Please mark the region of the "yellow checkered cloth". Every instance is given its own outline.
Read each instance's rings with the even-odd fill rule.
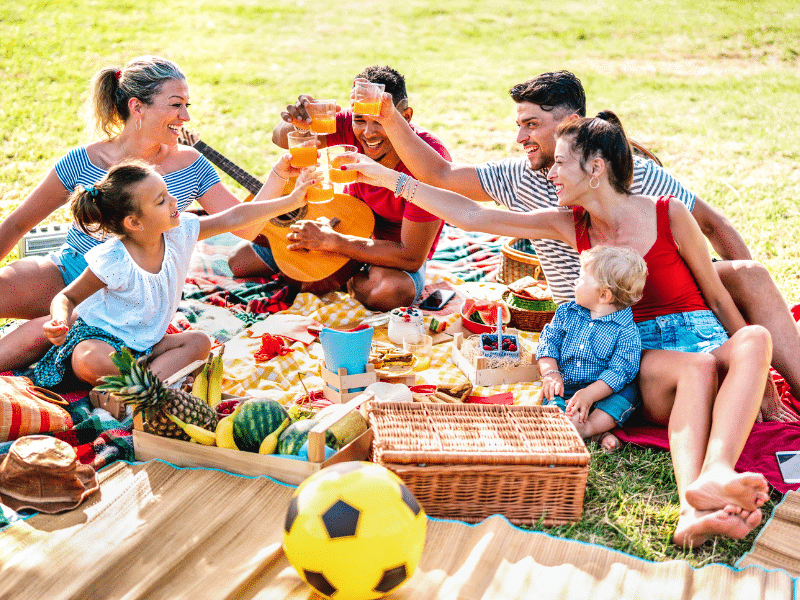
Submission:
[[[319,372],[324,354],[318,341],[307,347],[301,342],[295,342],[290,346],[293,351],[284,356],[278,356],[266,362],[257,362],[253,356],[262,344],[257,323],[225,343],[223,391],[236,396],[267,396],[288,404],[305,394],[303,386],[310,391],[321,389],[324,384]],[[363,319],[374,314],[346,293],[333,292],[321,298],[307,293],[298,294],[292,306],[285,312],[310,317],[327,327],[335,329],[348,329],[357,326]],[[452,341],[433,346],[430,368],[416,373],[415,384],[456,384],[467,381],[466,377],[451,359]],[[473,395],[487,396],[508,391],[514,393],[515,403],[534,403],[536,394],[540,388],[540,381],[485,387],[475,387]],[[496,284],[471,283],[466,285],[471,296],[493,299],[505,288]],[[520,332],[520,339],[534,355],[538,333]],[[387,341],[386,324],[375,328],[373,339]],[[457,314],[447,318],[450,323],[456,323],[460,318]],[[458,278],[452,278],[451,284],[464,285]],[[441,279],[450,281],[446,273]]]

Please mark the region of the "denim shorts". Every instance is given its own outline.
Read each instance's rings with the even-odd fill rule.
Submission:
[[[596,409],[601,410],[611,416],[617,424],[621,426],[641,403],[641,399],[635,382],[630,382],[618,392],[611,394],[595,403],[590,410],[590,413]],[[565,413],[567,403],[575,393],[587,386],[583,385],[578,386],[565,384],[563,396],[556,396],[551,400],[544,399],[543,405],[556,405]]]
[[[73,281],[88,267],[87,263],[83,254],[65,243],[58,251],[50,252],[48,258],[57,265],[61,273],[65,286],[69,285]]]
[[[694,353],[709,353],[728,341],[728,336],[724,328],[712,311],[708,310],[690,312],[661,316],[638,324],[643,349],[660,349],[673,350]]]
[[[270,248],[253,243],[250,244],[256,254],[266,265],[272,272],[277,273],[281,271],[274,259]],[[425,285],[426,267],[426,262],[419,270],[414,272],[404,271],[411,279],[415,288],[415,296],[412,304],[418,300],[422,293]],[[361,269],[368,273],[370,265],[364,264]]]

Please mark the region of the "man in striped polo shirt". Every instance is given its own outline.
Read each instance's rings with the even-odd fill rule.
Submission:
[[[547,179],[547,172],[554,163],[555,130],[562,121],[586,116],[585,94],[580,80],[567,70],[543,74],[512,87],[509,93],[516,104],[517,142],[522,145],[525,156],[474,165],[446,162],[420,144],[396,111],[388,117],[379,118],[400,158],[415,176],[423,182],[459,193],[476,201],[493,201],[514,211],[526,211],[559,206],[555,188]],[[762,325],[770,331],[773,341],[773,364],[795,391],[800,389],[800,335],[786,303],[765,267],[753,260],[745,242],[726,218],[683,186],[663,169],[650,160],[636,157],[634,161],[634,176],[631,193],[652,196],[673,195],[686,204],[714,249],[722,259],[715,262],[718,274],[744,316],[749,322]],[[532,240],[555,301],[560,304],[573,299],[573,287],[579,273],[579,260],[576,251],[564,243],[552,240]],[[765,417],[775,420],[795,420],[792,413],[784,411],[778,399]]]

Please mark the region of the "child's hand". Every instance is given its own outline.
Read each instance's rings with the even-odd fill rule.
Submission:
[[[65,321],[61,319],[52,319],[43,325],[43,331],[45,335],[52,344],[56,346],[59,346],[63,344],[69,331],[69,327]]]
[[[559,372],[552,372],[544,376],[542,380],[542,392],[545,398],[550,401],[553,400],[554,396],[561,396],[564,392],[563,380]]]
[[[280,157],[278,161],[274,165],[272,169],[277,176],[285,180],[298,177],[304,169],[291,166],[291,153],[286,153]]]
[[[581,423],[585,423],[589,414],[590,409],[594,403],[585,392],[585,390],[580,390],[568,401],[566,409],[566,413],[568,417],[573,417],[576,413],[578,416],[578,421]]]

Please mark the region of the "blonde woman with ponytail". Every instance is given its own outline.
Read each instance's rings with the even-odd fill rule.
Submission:
[[[163,177],[171,194],[177,198],[178,211],[182,211],[196,201],[211,215],[238,204],[239,200],[224,186],[210,163],[193,148],[178,144],[179,128],[189,121],[190,92],[185,75],[174,62],[157,56],[141,56],[120,67],[103,68],[92,77],[87,105],[88,122],[97,140],[73,149],[60,159],[28,197],[0,225],[0,257],[5,257],[26,233],[67,202],[72,192],[84,186],[93,186],[114,166],[128,160],[143,160]],[[54,296],[79,275],[87,267],[83,255],[103,240],[99,233],[90,234],[73,225],[62,248],[46,257],[26,257],[0,269],[0,317],[31,320],[0,339],[0,371],[24,368],[39,359],[51,345],[41,331]],[[275,198],[281,193],[285,179],[298,173],[281,160],[276,166],[281,172],[272,171],[257,199]],[[235,231],[241,237],[252,239],[258,232],[258,226]]]

